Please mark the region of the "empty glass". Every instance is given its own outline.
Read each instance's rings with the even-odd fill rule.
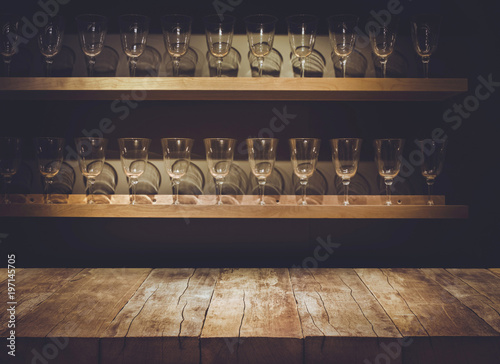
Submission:
[[[393,180],[399,173],[401,166],[402,153],[404,145],[404,139],[375,139],[376,156],[376,160],[379,174],[384,180],[386,187],[386,192],[387,198],[386,205],[392,205],[391,196],[391,187],[393,183]]]
[[[432,188],[438,175],[440,174],[443,167],[447,143],[445,139],[438,139],[434,140],[430,139],[416,141],[422,153],[423,161],[421,168],[421,172],[426,181],[428,188],[428,205],[434,205],[434,202],[432,198]]]
[[[8,195],[10,188],[9,188],[13,177],[17,172],[19,168],[21,161],[21,141],[19,138],[7,137],[0,137],[0,174],[4,181],[4,197],[3,202],[6,204],[10,203]]]
[[[411,20],[411,31],[414,48],[415,50],[422,59],[424,78],[429,78],[429,65],[430,57],[437,48],[441,22],[441,16],[430,14],[415,15]]]
[[[118,139],[120,151],[120,158],[125,175],[128,177],[132,194],[131,204],[136,205],[136,187],[138,183],[138,179],[145,171],[148,161],[148,153],[151,142],[151,140],[146,138],[122,138]]]
[[[10,66],[12,58],[16,53],[19,41],[19,23],[17,17],[9,14],[0,15],[0,52],[3,58],[5,73],[6,78],[10,76]]]
[[[254,56],[257,57],[259,64],[259,77],[262,77],[262,71],[265,57],[272,51],[275,32],[275,27],[278,20],[276,17],[269,15],[258,14],[256,15],[251,15],[245,18],[246,31],[250,49]]]
[[[81,47],[88,60],[88,76],[93,78],[96,58],[101,52],[104,46],[104,42],[107,32],[107,18],[101,15],[89,14],[84,14],[76,17],[79,37]]]
[[[128,57],[130,73],[130,77],[135,77],[138,59],[145,50],[147,39],[149,32],[149,23],[150,21],[148,17],[141,15],[132,14],[128,15],[123,15],[119,17],[119,23],[122,47],[124,52]]]
[[[75,143],[80,170],[82,174],[86,179],[87,191],[89,196],[86,203],[92,204],[95,203],[94,196],[94,186],[96,179],[102,172],[105,162],[105,156],[107,145],[107,139],[101,138],[85,137],[75,138]]]
[[[206,16],[204,19],[206,38],[209,51],[213,56],[217,58],[217,77],[221,77],[222,73],[222,63],[223,59],[229,52],[231,50],[234,31],[234,26],[236,18],[230,15],[225,15],[221,18],[218,14]]]
[[[333,48],[334,52],[339,58],[342,70],[342,77],[346,78],[346,65],[347,59],[354,49],[357,35],[355,31],[358,21],[358,17],[354,15],[337,15],[329,18],[328,20],[330,41]]]
[[[278,143],[278,139],[272,138],[248,138],[247,142],[249,163],[253,174],[258,179],[260,194],[260,198],[259,205],[265,205],[264,197],[266,181],[273,171],[276,158],[276,152]]]
[[[350,181],[352,177],[354,177],[357,171],[361,148],[362,143],[362,139],[356,138],[340,138],[338,139],[333,139],[330,141],[332,149],[332,158],[336,173],[342,180],[344,188],[344,205],[349,205],[348,194]]]
[[[48,204],[52,203],[49,194],[49,190],[50,186],[53,182],[53,178],[59,173],[63,160],[63,150],[65,143],[65,138],[49,137],[36,137],[34,141],[36,156],[40,173],[44,178],[44,201]]]
[[[228,138],[208,138],[204,140],[206,152],[206,156],[209,170],[215,181],[217,189],[217,204],[222,206],[222,189],[225,177],[229,174],[234,155],[234,151],[236,140]]]
[[[307,205],[306,198],[308,179],[315,173],[319,153],[320,143],[320,139],[310,138],[295,138],[289,140],[293,170],[295,174],[299,179],[302,187],[302,198],[301,205]]]
[[[393,52],[397,34],[398,20],[396,16],[392,15],[388,21],[380,22],[382,20],[371,20],[368,24],[371,47],[373,52],[378,58],[382,68],[382,74],[385,79],[387,71],[387,64],[388,58]]]
[[[292,51],[300,60],[301,66],[301,77],[305,77],[305,65],[306,59],[313,51],[316,38],[316,34],[318,25],[318,17],[311,15],[294,15],[287,18],[289,40]]]
[[[45,62],[45,77],[51,77],[51,67],[53,63],[53,57],[57,55],[60,51],[62,46],[62,42],[64,35],[65,25],[64,18],[60,16],[55,16],[48,19],[47,24],[39,30],[38,37],[38,43],[40,51],[44,58]]]
[[[163,33],[166,50],[172,58],[174,73],[173,71],[174,77],[179,77],[180,58],[188,51],[191,33],[192,17],[184,15],[164,15],[161,19]]]
[[[171,178],[174,195],[174,205],[179,205],[179,188],[180,180],[188,171],[190,164],[191,156],[191,152],[194,141],[193,139],[185,138],[163,138],[161,140],[163,151],[163,157],[167,173]]]

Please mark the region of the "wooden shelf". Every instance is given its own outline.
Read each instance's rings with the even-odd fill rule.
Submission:
[[[9,205],[0,205],[0,217],[61,217],[84,218],[221,218],[271,219],[276,218],[299,219],[462,219],[468,217],[468,207],[460,205],[444,205],[444,196],[436,196],[434,206],[426,206],[426,196],[393,196],[393,206],[385,206],[385,196],[350,196],[351,206],[342,206],[342,196],[308,196],[308,206],[298,206],[299,196],[267,196],[267,206],[257,206],[257,196],[248,195],[242,196],[223,196],[224,206],[215,205],[215,196],[206,195],[200,196],[181,196],[181,205],[172,205],[172,195],[138,196],[138,205],[129,205],[129,195],[96,196],[103,203],[87,205],[85,195],[59,195],[52,197],[61,203],[48,205],[43,203],[42,195],[11,196],[11,200],[22,202]]]
[[[467,79],[460,78],[438,79],[394,78],[383,79],[377,78],[302,78],[210,78],[206,77],[184,78],[125,78],[121,77],[107,78],[74,78],[1,78],[0,83],[0,99],[9,100],[17,99],[48,100],[110,100],[119,99],[125,93],[137,91],[137,98],[152,100],[304,100],[377,101],[419,101],[442,100],[467,91]]]
[[[429,364],[498,363],[500,343],[500,320],[498,314],[500,303],[500,269],[349,269],[257,268],[235,269],[204,268],[156,269],[35,268],[31,269],[16,269],[16,357],[9,356],[5,347],[0,354],[0,363],[34,363],[38,353],[43,360],[57,352],[55,363],[87,364],[128,363],[246,363],[275,364],[336,363],[424,363]],[[0,293],[7,298],[7,269],[0,269]],[[0,331],[0,336],[4,341],[11,333],[5,324]],[[3,323],[8,321],[10,312],[2,309],[0,317]]]

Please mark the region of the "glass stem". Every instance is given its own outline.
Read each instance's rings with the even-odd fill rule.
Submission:
[[[430,57],[422,57],[423,69],[423,74],[424,78],[429,78],[429,67]]]
[[[258,58],[259,66],[259,77],[262,77],[263,73],[263,67],[264,61],[264,57],[260,57]]]
[[[48,177],[45,177],[44,182],[44,200],[46,204],[50,204],[51,202],[49,191],[50,186],[53,182],[53,179]]]
[[[134,205],[136,204],[136,186],[138,183],[138,179],[136,178],[130,178],[130,182],[132,193],[132,199],[131,204]]]
[[[265,195],[265,189],[266,179],[264,178],[259,178],[258,182],[259,184],[260,199],[259,204],[261,205],[265,205],[264,197]]]
[[[346,65],[347,57],[342,57],[340,61],[342,70],[342,77],[345,78],[346,76]]]
[[[10,202],[8,192],[9,194],[10,189],[10,187],[9,189],[12,179],[12,177],[10,176],[4,176],[4,200],[3,200],[5,204],[9,204]]]
[[[90,77],[94,77],[94,72],[96,60],[95,57],[89,57],[88,60],[88,76]]]
[[[51,77],[52,73],[52,69],[53,59],[51,58],[46,58],[45,61],[45,77]]]
[[[308,180],[306,179],[301,179],[300,182],[301,187],[302,191],[302,198],[301,205],[307,205],[306,198],[307,188]]]
[[[135,77],[136,73],[137,63],[137,58],[135,57],[129,57],[129,63],[130,77]]]
[[[173,69],[174,77],[179,77],[180,59],[179,57],[174,57],[173,60]]]
[[[381,58],[380,60],[382,71],[382,77],[385,78],[386,78],[387,68],[387,58]]]
[[[173,203],[174,205],[178,205],[179,203],[179,186],[180,180],[177,178],[173,179],[172,180],[172,184],[174,197],[173,198]]]
[[[218,59],[217,57],[217,77],[221,77],[222,75],[222,64],[223,58],[219,57]]]
[[[301,67],[301,78],[304,78],[305,76],[305,65],[306,59],[305,57],[301,57],[300,59]]]
[[[432,179],[427,179],[428,193],[428,199],[427,204],[430,205],[434,205],[434,203],[432,197],[432,188],[434,184],[434,180]]]
[[[392,205],[391,196],[391,187],[393,183],[393,179],[389,178],[387,178],[385,179],[386,191],[386,197],[387,195],[386,205]]]
[[[95,179],[90,177],[87,177],[87,188],[88,194],[87,203],[91,204],[95,203],[93,193],[93,188],[95,181]]]
[[[10,77],[11,69],[11,58],[9,57],[4,57],[4,61],[5,77]]]
[[[222,189],[224,181],[224,179],[222,178],[216,180],[217,190],[217,205],[222,205]]]
[[[349,189],[350,179],[348,178],[344,179],[343,178],[344,192],[344,205],[349,205],[349,201],[348,197]]]

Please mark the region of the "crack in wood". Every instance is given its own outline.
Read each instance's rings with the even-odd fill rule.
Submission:
[[[193,271],[193,272],[188,278],[187,282],[186,287],[182,293],[179,297],[178,300],[177,304],[178,306],[182,297],[185,293],[189,287],[190,281],[191,279],[194,275],[196,271],[196,267]]]
[[[221,273],[219,270],[219,274],[216,280],[212,290],[211,296],[206,309],[204,313],[204,316],[202,324],[198,338],[199,356],[199,363],[202,363],[202,352],[201,341],[202,343],[201,337],[206,321],[207,316],[213,297],[215,290],[220,278]]]
[[[316,290],[315,291],[319,297],[322,303],[322,305],[324,309],[327,316],[327,320],[329,325],[336,331],[339,336],[341,336],[338,330],[331,324],[330,320],[330,316],[327,309],[326,308],[324,301],[320,293]]]
[[[292,292],[295,302],[295,306],[300,325],[301,334],[302,338],[301,343],[302,341],[302,359],[303,363],[306,363],[305,343],[305,339],[303,329],[302,319],[299,311],[298,302],[293,284],[291,280],[291,274],[290,269],[287,269],[289,283],[291,288],[292,288]]]
[[[181,312],[181,319],[182,317],[179,327],[178,339],[179,349],[182,350],[182,341],[181,339],[182,325],[184,321],[184,313],[185,307],[186,307],[188,302],[186,301]],[[162,333],[162,338],[163,336],[163,331]]]
[[[237,360],[239,363],[239,349],[241,341],[241,330],[243,323],[243,321],[245,316],[246,306],[245,296],[246,294],[244,289],[243,291],[243,311],[238,332],[237,352]]]
[[[322,333],[323,337],[325,337],[326,336],[324,332],[319,328],[315,322],[313,315],[311,314],[308,308],[307,304],[308,303],[304,301],[304,304],[307,312],[308,312],[315,327]]]

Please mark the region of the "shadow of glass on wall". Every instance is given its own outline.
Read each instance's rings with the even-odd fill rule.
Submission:
[[[119,55],[117,51],[113,48],[108,46],[104,46],[102,51],[96,58],[96,62],[94,70],[94,77],[115,77],[119,61]]]
[[[96,177],[93,188],[94,199],[94,203],[103,204],[109,204],[111,201],[109,196],[115,194],[116,188],[118,181],[118,175],[114,167],[109,164],[105,162],[101,173]],[[87,181],[85,177],[83,177],[84,183],[87,187]],[[89,191],[86,186],[85,192],[88,196]]]
[[[249,189],[250,182],[248,176],[241,167],[233,163],[228,174],[224,180],[222,191],[222,200],[224,204],[239,204],[239,202],[236,198],[230,197],[235,195],[238,196],[245,195]],[[205,194],[210,195],[215,195],[216,191],[214,178],[210,177],[207,181],[205,189]]]
[[[31,168],[27,163],[22,162],[19,166],[17,171],[12,178],[10,185],[6,188],[5,182],[3,178],[0,179],[0,189],[1,193],[6,193],[10,194],[9,200],[14,203],[26,203],[27,201],[26,195],[32,193],[32,186],[34,174]]]
[[[372,190],[370,184],[367,178],[363,174],[358,171],[355,176],[350,179],[349,188],[349,195],[372,195]],[[337,195],[344,195],[344,186],[341,178],[337,175],[335,175],[334,180],[334,184]]]
[[[266,57],[265,55],[262,70],[262,77],[280,77],[281,69],[283,61],[283,58],[280,52],[273,48],[269,54]],[[249,50],[248,56],[251,72],[252,77],[259,77],[259,59],[253,55],[253,53]]]
[[[322,196],[328,194],[329,185],[327,180],[324,174],[321,170],[317,168],[313,175],[308,179],[307,190],[307,195],[306,199],[308,204],[319,204],[320,202],[316,201],[315,196]],[[294,173],[292,176],[292,183],[294,191],[296,196],[302,196],[302,187],[300,183],[300,179]]]
[[[323,77],[325,71],[326,61],[323,55],[317,50],[313,50],[313,52],[307,57],[305,63],[305,77],[314,77],[319,78]],[[290,58],[291,60],[294,77],[301,77],[301,63],[299,58],[292,53],[290,53]]]
[[[235,48],[231,48],[231,49],[227,56],[223,58],[222,64],[222,68],[221,77],[237,77],[241,60],[241,55]],[[212,55],[208,50],[206,56],[209,68],[209,73],[210,77],[217,77],[217,58]]]
[[[146,46],[146,48],[142,55],[138,59],[136,71],[136,77],[158,77],[159,73],[160,66],[162,61],[162,57],[160,53],[154,48],[150,46]]]
[[[64,204],[68,203],[68,199],[69,195],[73,193],[73,189],[75,184],[76,176],[75,171],[72,166],[65,162],[63,162],[59,171],[55,177],[53,177],[52,182],[48,188],[48,193],[52,195],[51,198],[51,203],[56,204]],[[40,175],[42,187],[44,184],[43,180],[44,180],[43,176]]]
[[[187,52],[180,58],[179,67],[179,77],[195,77],[196,68],[198,61],[198,56],[195,50],[188,48]],[[166,52],[165,52],[163,56],[165,68],[166,76],[169,77],[174,77],[174,64],[171,56]]]
[[[161,174],[157,167],[150,162],[148,162],[144,172],[138,179],[138,182],[136,186],[136,198],[138,204],[152,204],[154,201],[154,196],[158,194],[161,184]],[[129,194],[132,195],[132,190],[129,184]]]
[[[71,77],[73,73],[74,66],[76,58],[75,52],[71,48],[66,46],[62,46],[61,50],[54,58],[54,62],[52,66],[52,77]]]
[[[408,77],[409,68],[409,64],[407,59],[405,55],[400,52],[395,50],[388,58],[387,65],[387,78],[403,78]],[[372,60],[374,65],[375,73],[377,78],[382,78],[382,71],[381,64],[378,58],[372,54]]]
[[[366,57],[355,49],[347,59],[346,66],[346,77],[355,78],[361,78],[365,77],[368,64]],[[331,54],[331,58],[333,62],[335,74],[335,78],[342,78],[342,70],[340,60],[338,56],[333,52]]]
[[[265,197],[272,196],[278,196],[278,200],[281,195],[285,192],[286,188],[285,179],[281,170],[281,169],[275,166],[270,176],[266,180],[264,191],[266,204],[275,204],[278,202],[276,200]],[[260,191],[258,181],[251,171],[248,178],[250,183],[249,186],[249,195],[260,195]]]

